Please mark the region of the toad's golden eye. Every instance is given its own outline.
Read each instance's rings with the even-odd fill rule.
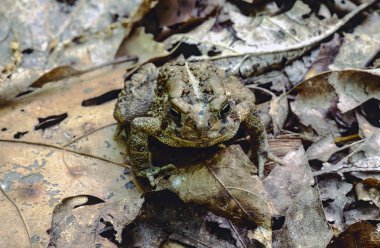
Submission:
[[[169,111],[170,114],[174,120],[180,120],[181,118],[181,113],[172,107],[171,107]]]
[[[230,108],[230,104],[228,101],[226,102],[222,105],[222,107],[220,111],[220,116],[224,117],[225,116],[230,112],[231,106]]]

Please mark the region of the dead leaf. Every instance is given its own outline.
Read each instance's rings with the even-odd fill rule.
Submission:
[[[270,109],[269,113],[271,116],[273,124],[274,132],[276,134],[280,132],[280,130],[282,130],[286,120],[288,116],[289,110],[288,101],[285,94],[284,96],[284,94],[280,96],[272,99],[270,105]]]
[[[319,198],[319,193],[317,189],[309,187],[301,192],[300,194],[294,197],[292,204],[287,211],[285,218],[285,226],[280,230],[273,232],[273,247],[312,247],[314,248],[319,247],[324,248],[329,242],[332,237],[332,232],[326,221],[322,208],[322,204]]]
[[[276,166],[264,181],[265,186],[273,204],[279,215],[285,217],[285,223],[280,230],[273,231],[273,247],[324,247],[330,240],[332,233],[326,221],[322,210],[322,206],[318,190],[312,187],[314,181],[304,153],[304,149],[300,148],[296,151],[289,152],[282,160],[286,161],[286,166]]]
[[[165,56],[169,54],[165,49],[163,44],[155,41],[152,34],[147,34],[144,29],[145,28],[140,27],[133,32],[124,40],[119,49],[116,56],[134,56],[138,58],[139,63],[143,63],[153,58]]]
[[[10,140],[18,138],[14,135],[18,132],[29,132],[19,139],[36,143],[53,144],[63,145],[96,130],[115,123],[115,121],[112,115],[115,102],[111,99],[105,98],[105,101],[97,103],[95,106],[83,106],[83,102],[105,94],[121,88],[123,80],[124,66],[113,70],[105,69],[86,74],[76,78],[65,79],[55,84],[48,84],[41,88],[19,98],[17,102],[10,103],[0,109],[0,126],[3,131],[0,134],[1,138]],[[58,115],[66,112],[67,118],[53,126],[47,128],[43,130],[34,130],[39,123],[38,119]],[[102,143],[107,141],[111,142],[113,136],[103,137]],[[117,92],[112,98],[117,98]]]
[[[241,229],[233,225],[229,220],[215,215],[209,212],[205,208],[198,205],[184,203],[172,192],[165,190],[166,191],[152,192],[145,194],[145,201],[139,214],[135,222],[128,227],[124,240],[127,247],[158,247],[168,242],[179,242],[187,247],[219,247],[223,248],[244,247],[248,246],[248,240],[243,236],[236,237]]]
[[[375,133],[380,131],[379,128],[374,126],[368,122],[364,116],[358,113],[358,111],[356,111],[356,117],[358,121],[359,129],[359,133],[361,137],[366,138],[370,137],[375,134]]]
[[[187,0],[183,1],[173,0],[163,0],[165,1],[160,1],[156,7],[155,11],[156,11],[159,21],[159,23],[161,27],[166,26],[171,26],[178,23],[185,22],[192,17],[191,16],[191,15],[195,7],[195,0]]]
[[[346,182],[340,179],[333,176],[325,176],[318,178],[318,186],[320,190],[321,198],[324,204],[323,207],[326,219],[335,230],[336,228],[336,232],[342,232],[345,227],[346,227],[343,213],[344,213],[345,206],[349,204],[355,200],[347,195],[353,188],[352,184]]]
[[[358,200],[368,201],[371,202],[380,209],[380,180],[376,178],[372,177],[373,178],[367,178],[360,183],[358,183],[355,187],[355,191],[357,195]]]
[[[302,148],[298,148],[298,150],[289,152],[283,159],[287,165],[285,166],[278,166],[273,169],[269,175],[265,178],[264,183],[266,189],[276,209],[280,215],[284,216],[291,203],[294,195],[298,195],[304,189],[314,184],[313,178],[305,156],[304,155],[304,151]]]
[[[298,94],[294,102],[290,103],[291,110],[297,115],[303,125],[310,126],[316,131],[318,135],[324,135],[330,132],[335,136],[339,136],[342,131],[338,129],[338,125],[343,126],[350,127],[354,121],[351,116],[351,114],[347,112],[357,107],[372,98],[380,99],[378,88],[378,83],[379,72],[376,70],[345,70],[341,71],[335,71],[322,74],[305,81],[297,87]]]
[[[306,75],[305,74],[305,79],[307,79],[311,78],[328,70],[329,65],[334,61],[339,51],[340,45],[341,47],[342,40],[338,34],[335,34],[332,40],[328,41],[330,42],[322,43],[320,46],[319,52],[317,57],[315,61],[309,69]]]
[[[20,51],[30,51],[22,54],[20,68],[13,71],[10,76],[3,77],[5,81],[13,81],[17,78],[23,79],[15,85],[6,83],[9,91],[17,94],[7,95],[7,100],[24,91],[26,87],[45,74],[51,72],[55,80],[70,75],[79,71],[84,71],[96,66],[112,62],[118,47],[126,34],[128,34],[133,23],[139,20],[144,4],[139,0],[135,0],[127,3],[116,1],[106,1],[98,2],[96,8],[91,2],[82,2],[70,5],[58,1],[37,3],[32,1],[27,4],[9,1],[4,4],[0,15],[12,21],[8,23],[8,28],[13,32],[0,44],[7,45],[17,36],[20,41]],[[60,68],[53,73],[55,68]],[[129,20],[124,16],[130,16]],[[22,90],[18,89],[22,84]],[[145,3],[151,0],[144,0]],[[116,19],[111,18],[113,15]]]
[[[23,220],[30,239],[33,244],[46,247],[51,237],[46,233],[50,228],[54,208],[68,198],[83,195],[93,196],[106,203],[99,209],[103,210],[93,220],[93,227],[98,227],[97,222],[101,216],[108,221],[109,215],[117,217],[112,223],[119,234],[124,226],[134,220],[142,204],[141,194],[135,186],[129,170],[115,164],[86,156],[76,154],[72,152],[53,147],[29,144],[21,142],[12,142],[0,141],[0,155],[2,167],[0,172],[2,191],[14,204],[20,212],[18,216],[8,216],[10,221],[15,222],[10,226],[19,224],[19,218]],[[7,232],[3,229],[2,236],[10,235],[14,238],[14,233]],[[8,156],[12,154],[18,154],[22,150],[22,156]],[[26,243],[19,243],[16,247],[23,247]],[[91,207],[86,210],[93,213]],[[78,217],[77,222],[84,222]],[[77,229],[69,231],[76,233]],[[20,242],[26,242],[21,237]],[[3,240],[11,240],[10,237]],[[71,208],[74,212],[79,211]]]
[[[330,159],[331,155],[335,153],[340,150],[336,145],[333,137],[330,132],[315,142],[307,149],[306,154],[309,160],[317,159],[321,161],[326,162]]]
[[[334,63],[329,66],[330,70],[335,70],[351,68],[363,68],[367,66],[380,50],[380,33],[377,24],[380,20],[380,15],[376,12],[369,15],[361,24],[356,27],[353,33],[345,33],[343,43],[335,60]]]
[[[327,247],[329,248],[348,247],[346,248],[362,247],[375,248],[380,246],[380,233],[378,229],[369,223],[365,221],[359,221],[348,228],[341,234],[330,243]]]
[[[252,225],[252,223],[268,228],[271,226],[271,218],[275,213],[273,208],[266,195],[267,194],[261,181],[255,174],[257,170],[239,146],[230,146],[218,153],[204,163],[180,169],[165,182],[159,182],[159,189],[169,189],[176,193],[183,201],[203,205],[212,211],[220,215],[224,216],[241,225]]]
[[[375,69],[375,70],[362,71],[358,70],[352,70],[337,72],[332,72],[328,77],[328,83],[334,87],[339,99],[337,106],[343,114],[344,113],[355,108],[371,98],[374,98],[380,100],[380,93],[378,81],[380,73],[380,71]]]
[[[344,214],[344,218],[346,225],[351,225],[361,220],[366,221],[380,221],[380,213],[379,208],[378,208],[372,204],[365,202],[356,202],[358,203],[354,203],[350,204],[353,206],[348,206],[349,210],[345,211]]]
[[[374,1],[365,2],[340,20],[334,16],[324,20],[320,20],[316,17],[312,17],[307,21],[302,17],[309,12],[309,8],[300,1],[296,1],[296,3],[292,9],[284,14],[275,16],[259,15],[254,18],[244,15],[233,5],[227,2],[222,1],[224,10],[227,17],[223,16],[223,20],[230,19],[232,24],[230,29],[224,28],[218,28],[218,22],[206,22],[190,32],[183,34],[173,35],[164,41],[167,47],[171,47],[179,42],[185,42],[189,44],[197,46],[202,53],[201,55],[205,56],[210,52],[218,55],[211,57],[211,61],[220,68],[228,71],[233,74],[245,77],[256,75],[268,70],[269,65],[271,69],[287,61],[291,61],[301,56],[304,52],[309,50],[324,39],[332,34],[364,9],[374,3]],[[239,42],[235,42],[237,36]]]

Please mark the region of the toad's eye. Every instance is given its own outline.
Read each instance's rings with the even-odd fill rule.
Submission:
[[[222,106],[221,110],[220,111],[220,116],[222,116],[222,117],[227,115],[230,111],[231,108],[229,102],[225,102]]]
[[[171,107],[169,111],[169,112],[173,119],[178,120],[180,120],[181,116],[181,115],[177,110],[172,107]]]

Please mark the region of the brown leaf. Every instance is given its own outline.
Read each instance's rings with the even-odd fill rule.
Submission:
[[[228,220],[208,212],[206,208],[198,205],[184,203],[172,192],[166,190],[152,192],[145,194],[145,201],[139,214],[135,222],[126,228],[127,232],[124,240],[127,247],[157,247],[165,241],[177,241],[192,247],[219,247],[223,248],[244,247],[249,242],[243,236],[237,237],[239,229],[245,231],[234,225]]]
[[[367,178],[360,183],[359,183],[355,186],[355,190],[357,195],[358,200],[368,201],[371,202],[380,209],[380,180],[376,178],[372,177],[373,178]]]
[[[315,61],[309,69],[306,75],[305,74],[305,79],[308,79],[314,76],[322,73],[329,70],[328,69],[329,65],[332,63],[337,55],[342,42],[342,41],[338,34],[335,34],[332,40],[328,42],[324,43],[321,44],[320,47],[318,55]]]
[[[370,137],[375,134],[375,133],[380,131],[378,127],[373,126],[372,124],[368,122],[364,116],[357,111],[355,113],[358,121],[359,129],[359,133],[361,137],[365,138]]]
[[[112,70],[106,69],[96,71],[74,78],[63,80],[54,84],[48,84],[40,89],[19,98],[17,102],[11,102],[0,108],[0,129],[3,130],[0,134],[1,139],[12,140],[17,132],[29,132],[20,138],[22,140],[38,143],[63,145],[98,129],[109,125],[115,123],[115,121],[112,115],[115,102],[111,99],[95,106],[83,106],[83,102],[122,87],[124,67],[120,67]],[[63,121],[43,130],[35,130],[35,126],[39,123],[39,118],[58,115],[66,112],[67,116]],[[112,136],[104,137],[102,143],[108,140],[112,140]]]
[[[51,228],[51,219],[54,208],[68,198],[83,195],[94,197],[105,203],[99,206],[99,210],[95,218],[83,220],[77,219],[78,223],[82,223],[76,227],[83,227],[83,221],[89,221],[90,226],[96,227],[100,217],[111,222],[120,235],[124,225],[134,220],[142,204],[141,193],[135,186],[130,172],[123,167],[106,161],[77,154],[57,148],[18,142],[10,142],[0,141],[0,160],[1,165],[0,176],[3,193],[12,201],[19,211],[19,215],[8,215],[10,226],[20,224],[19,218],[23,221],[32,243],[45,246],[56,233],[49,237],[47,230]],[[8,235],[15,236],[2,228],[1,233],[5,240],[13,240]],[[59,233],[64,236],[79,232],[77,229],[70,229],[69,233]],[[88,212],[94,214],[93,209],[86,207]],[[69,211],[73,212],[79,211],[71,207]],[[23,247],[26,243],[19,243],[18,247]],[[113,220],[109,221],[109,216],[115,216]],[[17,226],[22,230],[26,230],[21,226]],[[23,155],[17,155],[21,150]],[[21,237],[20,242],[26,242]],[[89,234],[93,231],[90,227]]]
[[[357,107],[372,98],[380,99],[380,94],[378,80],[380,74],[378,70],[353,70],[334,71],[322,74],[305,81],[297,87],[298,94],[294,102],[290,103],[291,110],[297,115],[303,125],[310,126],[316,131],[318,135],[324,135],[330,132],[335,136],[339,136],[338,124],[347,128],[351,126],[354,120],[349,111]]]
[[[380,232],[372,225],[365,221],[359,221],[348,228],[341,234],[330,243],[327,247],[330,248],[336,248],[340,247],[351,248],[362,247],[371,248],[375,248],[380,246]]]
[[[179,169],[177,173],[169,177],[168,181],[159,183],[161,189],[168,188],[177,194],[183,201],[204,205],[212,211],[220,215],[224,216],[241,225],[251,225],[252,223],[263,226],[267,228],[271,227],[271,218],[275,213],[271,203],[268,199],[263,185],[260,179],[254,175],[257,170],[239,146],[230,146],[218,153],[204,163]]]
[[[159,18],[159,23],[161,27],[166,26],[171,26],[175,24],[187,21],[190,18],[193,11],[195,7],[195,0],[187,0],[183,1],[173,0],[161,0],[157,5],[155,10],[157,14],[158,20]]]

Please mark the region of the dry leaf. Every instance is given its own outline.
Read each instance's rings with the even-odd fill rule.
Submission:
[[[339,136],[343,130],[338,130],[338,125],[343,126],[350,127],[353,122],[351,115],[348,111],[352,110],[372,98],[380,99],[378,83],[379,73],[377,70],[345,70],[341,71],[334,71],[318,75],[305,81],[297,87],[298,94],[294,102],[290,103],[291,110],[297,115],[303,125],[310,126],[316,131],[318,135],[322,136],[330,132],[335,136]]]
[[[330,243],[327,247],[330,248],[338,248],[342,247],[349,248],[363,247],[370,248],[375,248],[380,246],[380,233],[378,229],[369,223],[365,221],[359,221],[348,228],[341,234]]]
[[[139,63],[143,63],[153,58],[165,56],[169,54],[165,49],[163,44],[155,41],[152,34],[147,34],[143,28],[139,27],[126,38],[121,45],[117,53],[117,56],[126,56],[124,55],[133,56],[137,56]]]
[[[356,27],[353,33],[345,33],[344,37],[344,41],[334,62],[334,63],[329,66],[330,70],[335,70],[351,68],[363,68],[367,66],[380,50],[380,34],[378,26],[379,20],[380,22],[380,17],[378,13],[374,12],[367,17],[361,24]]]
[[[318,185],[320,190],[321,198],[324,203],[324,210],[327,220],[336,231],[342,232],[345,227],[345,221],[343,218],[343,213],[346,205],[347,205],[355,200],[351,197],[348,197],[348,194],[353,188],[352,184],[346,182],[340,179],[333,176],[325,176],[319,178]]]
[[[258,177],[254,175],[257,171],[256,167],[252,164],[246,155],[239,146],[230,146],[215,155],[204,163],[179,169],[175,174],[169,177],[168,181],[159,183],[161,189],[166,188],[171,190],[177,194],[183,201],[207,206],[208,209],[220,215],[224,216],[241,225],[252,225],[253,223],[264,227],[269,228],[271,224],[271,217],[276,213],[266,195],[267,194],[261,181]]]
[[[321,161],[327,162],[331,156],[333,154],[340,150],[335,144],[333,136],[329,133],[324,136],[315,142],[307,149],[306,154],[309,160],[317,159]]]
[[[254,18],[243,14],[233,5],[227,2],[221,1],[224,11],[222,21],[231,20],[232,24],[230,28],[218,28],[219,24],[213,20],[212,22],[206,22],[190,32],[183,34],[172,35],[164,41],[167,47],[171,47],[179,42],[185,42],[188,44],[197,46],[205,57],[208,53],[215,54],[211,59],[217,66],[234,74],[245,77],[262,73],[270,68],[281,65],[283,62],[294,60],[332,34],[363,10],[376,1],[369,1],[364,3],[341,19],[336,18],[336,16],[322,20],[313,16],[308,19],[304,19],[303,15],[309,13],[309,8],[300,1],[297,1],[293,8],[289,11],[283,14],[275,16],[262,15],[258,15]],[[238,40],[236,43],[236,36]]]
[[[289,108],[287,99],[284,94],[280,96],[272,99],[270,105],[270,109],[269,113],[272,119],[274,131],[275,134],[279,133],[282,129],[285,123],[287,116],[288,118]]]
[[[301,192],[300,194],[294,197],[292,204],[287,211],[285,218],[285,226],[280,230],[273,232],[273,247],[306,247],[315,248],[319,247],[324,248],[329,242],[332,237],[332,232],[326,221],[322,208],[322,204],[319,198],[319,193],[317,189],[309,187]]]
[[[318,190],[312,187],[314,181],[302,147],[295,151],[289,152],[283,159],[287,165],[275,167],[269,175],[263,182],[273,203],[280,216],[285,216],[285,225],[279,230],[273,231],[273,247],[324,247],[330,240],[332,233],[326,221],[322,210],[322,206]]]
[[[223,248],[244,247],[248,244],[248,240],[240,233],[241,229],[234,225],[228,220],[208,212],[205,208],[198,205],[184,203],[173,193],[169,191],[160,191],[145,194],[145,200],[140,213],[137,217],[136,221],[130,227],[126,228],[128,231],[125,236],[126,247],[157,247],[166,241],[176,241],[191,247],[219,247]]]
[[[8,75],[1,75],[5,82],[5,86],[8,93],[17,93],[10,95],[1,94],[1,101],[9,100],[23,91],[37,79],[47,73],[54,74],[53,80],[59,79],[93,67],[112,62],[118,47],[126,34],[128,34],[133,23],[139,20],[148,9],[142,10],[144,6],[143,2],[150,2],[150,0],[136,0],[128,2],[110,1],[98,1],[95,6],[92,2],[79,2],[75,4],[45,1],[41,2],[31,1],[27,3],[6,1],[3,5],[0,15],[12,21],[7,23],[10,34],[0,44],[8,46],[16,38],[22,42],[18,44],[21,56],[20,68],[15,70]],[[54,72],[54,68],[61,68]],[[130,16],[131,20],[124,17]]]
[[[78,138],[114,123],[116,123],[112,115],[115,102],[112,100],[117,98],[118,89],[122,87],[124,68],[120,67],[111,71],[109,69],[97,71],[74,78],[63,80],[57,83],[44,85],[44,87],[24,96],[20,97],[17,102],[11,103],[0,109],[0,120],[1,138],[11,140],[16,139],[38,143],[64,145]],[[36,129],[40,123],[38,118],[45,118],[63,114],[67,114],[67,118],[58,123],[42,129]],[[112,143],[112,136],[104,136],[100,144],[107,142]],[[82,104],[89,101],[91,99],[92,104]],[[16,135],[21,132],[26,134],[22,136]]]
[[[380,180],[375,178],[367,178],[360,183],[358,183],[355,187],[355,191],[357,195],[358,200],[368,201],[371,202],[380,209]]]
[[[0,172],[2,191],[15,205],[20,212],[18,216],[7,216],[14,219],[12,225],[19,225],[19,219],[23,220],[32,243],[47,246],[50,238],[47,232],[50,228],[53,211],[57,204],[62,203],[66,198],[84,195],[96,197],[103,202],[101,209],[91,226],[99,228],[97,224],[100,218],[109,220],[109,216],[114,216],[112,223],[120,236],[123,226],[134,220],[142,204],[141,194],[135,186],[131,174],[128,169],[102,160],[80,155],[54,147],[36,145],[20,142],[9,142],[1,141],[0,157],[2,166]],[[14,238],[14,233],[7,232],[3,229],[2,236],[10,235]],[[23,247],[26,243],[19,243],[16,247]],[[76,229],[69,231],[75,233],[80,231]],[[91,207],[86,210],[93,213]],[[2,240],[11,240],[11,238],[5,238]],[[9,247],[8,243],[3,245],[5,247]],[[85,226],[93,231],[92,227]],[[19,242],[25,242],[21,238]],[[17,226],[22,230],[22,226]]]

